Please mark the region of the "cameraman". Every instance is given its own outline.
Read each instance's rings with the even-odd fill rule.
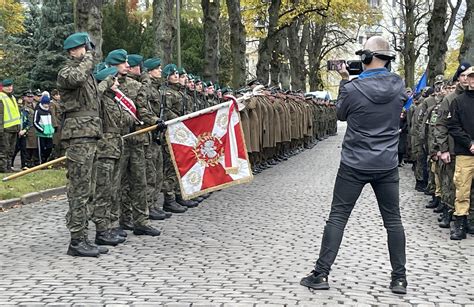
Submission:
[[[388,236],[388,245],[392,270],[392,280],[390,287],[394,293],[405,294],[407,285],[405,269],[406,258],[405,253],[405,235],[400,215],[399,202],[398,147],[400,113],[407,98],[403,80],[397,75],[388,71],[387,67],[394,58],[390,51],[389,43],[379,35],[368,39],[363,49],[355,54],[361,55],[361,60],[364,65],[364,70],[357,79],[349,81],[349,74],[344,64],[339,71],[342,78],[337,104],[337,116],[339,120],[348,122],[347,129],[342,146],[341,161],[334,188],[331,210],[324,232],[319,257],[311,274],[301,280],[300,285],[319,290],[329,289],[328,277],[331,267],[335,260],[343,237],[343,232],[352,210],[364,186],[369,183],[373,188]]]

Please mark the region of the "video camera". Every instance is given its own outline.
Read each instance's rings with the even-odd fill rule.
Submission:
[[[370,64],[374,57],[388,61],[385,67],[389,70],[391,70],[391,62],[395,60],[395,54],[390,54],[394,51],[387,51],[383,50],[379,51],[360,50],[354,53],[360,56],[360,60],[347,60],[349,61],[341,60],[331,60],[327,61],[327,69],[330,71],[337,71],[341,65],[345,64],[350,75],[360,75],[363,71],[363,64]]]

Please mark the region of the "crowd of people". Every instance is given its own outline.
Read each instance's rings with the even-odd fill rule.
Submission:
[[[436,76],[433,86],[424,88],[421,92],[413,95],[411,89],[407,89],[407,94],[413,97],[413,103],[409,109],[402,112],[400,119],[399,166],[403,166],[404,161],[409,161],[413,163],[412,167],[416,181],[415,189],[432,197],[426,207],[441,215],[437,219],[441,228],[450,228],[450,239],[455,240],[466,239],[466,233],[474,234],[474,186],[472,182],[474,178],[474,68],[468,63],[461,63],[454,76],[448,79],[441,75]]]
[[[253,81],[243,88],[235,91],[228,87],[220,88],[211,82],[205,82],[173,64],[162,65],[160,58],[143,59],[141,55],[128,53],[122,49],[112,50],[99,65],[87,33],[75,33],[64,40],[64,48],[70,58],[58,73],[57,88],[49,94],[41,91],[24,93],[17,115],[14,111],[16,102],[11,79],[3,81],[0,117],[10,118],[0,124],[4,136],[8,135],[9,140],[1,142],[0,152],[7,154],[1,161],[1,171],[11,171],[15,152],[11,149],[14,140],[35,135],[38,145],[36,152],[39,163],[47,161],[52,149],[54,158],[65,152],[68,182],[67,191],[69,206],[66,221],[71,237],[67,253],[73,256],[95,257],[108,252],[107,246],[115,246],[126,241],[128,229],[136,235],[158,236],[161,232],[150,224],[150,220],[163,220],[197,206],[210,196],[210,193],[187,201],[182,197],[176,173],[164,135],[167,121],[224,102],[226,94],[240,95],[253,89],[259,82]],[[312,96],[307,97],[301,92],[284,91],[275,87],[266,87],[260,96],[244,101],[245,108],[241,112],[242,127],[254,175],[306,149],[311,148],[318,142],[336,133],[335,106],[327,99],[317,99]],[[95,224],[96,234],[94,243],[89,240],[87,233],[89,220]],[[153,125],[158,126],[154,131],[123,138],[123,136]],[[35,165],[28,152],[29,146],[18,145],[26,148],[24,168]],[[159,202],[160,194],[164,195],[164,202]],[[3,125],[11,120],[12,125]],[[60,135],[59,142],[54,141]]]

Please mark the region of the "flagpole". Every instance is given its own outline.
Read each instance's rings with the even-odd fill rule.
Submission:
[[[235,101],[231,100],[226,102],[204,109],[170,120],[165,122],[166,125],[171,125],[175,123],[190,119],[208,113],[215,111],[221,108],[230,106]],[[58,158],[48,162],[34,167],[14,174],[3,178],[1,182],[5,182],[28,174],[48,167],[52,165],[66,160],[66,156]],[[246,93],[241,97],[237,98],[238,103],[251,98],[254,96],[261,95],[261,91],[264,86],[256,86],[251,93]],[[159,125],[152,125],[152,126],[142,129],[136,131],[122,136],[123,139],[149,132],[155,130]]]

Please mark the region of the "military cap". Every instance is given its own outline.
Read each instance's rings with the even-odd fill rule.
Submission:
[[[471,64],[467,62],[462,62],[459,66],[453,77],[453,81],[458,81],[460,75],[470,67],[471,67]]]
[[[94,74],[95,79],[99,81],[103,81],[105,79],[109,76],[114,76],[118,73],[118,69],[115,67],[107,67],[95,73]]]
[[[34,96],[33,92],[30,90],[28,90],[24,92],[23,95],[23,96],[32,97]]]
[[[261,84],[258,79],[252,79],[254,80],[250,80],[247,85],[248,86],[259,85]]]
[[[128,58],[127,55],[127,51],[123,49],[117,49],[110,52],[109,53],[105,59],[105,62],[110,65],[118,65],[127,62]]]
[[[40,89],[36,89],[34,92],[34,95],[37,96],[42,96],[42,93]]]
[[[233,91],[232,88],[225,86],[227,87],[223,87],[222,89],[222,93],[223,95],[228,94],[232,94]]]
[[[207,87],[213,86],[213,82],[211,81],[207,81],[206,84]]]
[[[174,64],[169,64],[167,65],[166,65],[163,71],[163,74],[165,78],[167,78],[171,75],[177,72],[178,70],[177,66]]]
[[[104,62],[100,62],[100,63],[96,65],[93,72],[94,74],[97,73],[102,70],[108,67],[108,65]]]
[[[440,74],[441,75],[437,75],[435,78],[435,80],[434,84],[443,83],[444,81],[444,76]]]
[[[139,65],[141,64],[143,60],[143,56],[142,56],[138,54],[132,54],[128,55],[128,62],[130,66],[130,67],[134,67]]]
[[[179,68],[178,69],[178,74],[181,76],[187,74],[186,70],[182,67],[181,67]]]
[[[159,58],[151,58],[144,61],[144,67],[149,71],[158,68],[161,64],[161,59]]]
[[[214,86],[215,90],[221,90],[220,85],[218,83],[214,83]]]
[[[64,50],[67,50],[75,48],[79,46],[84,45],[90,41],[90,40],[89,36],[87,32],[77,32],[67,37],[64,42],[63,46]]]
[[[201,76],[193,76],[194,82],[195,84],[202,83],[202,81],[200,77]]]
[[[470,66],[472,67],[469,67],[469,68],[465,70],[466,75],[469,76],[474,76],[474,67]]]
[[[188,78],[189,80],[194,82],[195,76],[192,74],[188,74]]]
[[[13,85],[13,80],[11,79],[4,79],[2,82],[2,86],[9,86]]]

